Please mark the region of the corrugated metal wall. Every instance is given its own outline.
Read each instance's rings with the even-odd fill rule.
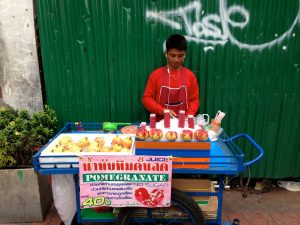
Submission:
[[[187,0],[154,0],[150,1],[118,0],[101,1],[97,0],[37,0],[37,12],[48,103],[54,107],[62,124],[67,121],[144,121],[148,116],[141,103],[141,98],[148,76],[152,70],[166,63],[163,51],[163,43],[168,35],[175,33],[183,34],[189,39],[189,43],[185,66],[194,71],[198,78],[200,85],[201,104],[200,111],[214,116],[219,109],[227,113],[223,125],[229,135],[245,132],[251,135],[264,149],[266,153],[262,162],[254,166],[252,172],[255,177],[300,177],[300,155],[298,151],[300,144],[300,62],[299,58],[300,48],[300,0],[254,0],[250,1],[202,0],[191,1]],[[245,143],[240,143],[250,159],[255,156],[255,151]]]

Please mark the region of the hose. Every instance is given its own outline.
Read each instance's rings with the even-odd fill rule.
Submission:
[[[247,196],[247,192],[248,186],[250,182],[251,174],[250,167],[248,166],[246,166],[248,173],[248,178],[245,186],[244,187],[243,180],[243,173],[240,174],[240,182],[241,190],[241,194],[243,198],[247,198],[248,194]]]

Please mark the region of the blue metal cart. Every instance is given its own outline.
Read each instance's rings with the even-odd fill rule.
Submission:
[[[239,134],[229,138],[224,132],[219,136],[217,141],[211,142],[211,147],[209,155],[205,155],[200,151],[195,150],[191,151],[187,150],[179,150],[157,151],[149,149],[148,151],[136,149],[136,155],[164,155],[176,157],[187,158],[196,157],[194,158],[209,157],[209,162],[190,162],[190,164],[209,164],[208,169],[195,169],[173,168],[173,174],[196,174],[217,175],[219,180],[219,187],[217,192],[191,192],[185,193],[191,196],[217,196],[218,202],[217,217],[214,219],[206,220],[206,224],[230,225],[232,222],[226,222],[221,220],[222,211],[223,193],[224,187],[223,182],[225,176],[235,176],[239,173],[244,171],[248,167],[260,160],[264,153],[263,149],[247,134]],[[78,223],[91,222],[115,222],[117,218],[112,212],[108,212],[98,213],[90,209],[80,209],[79,196],[79,183],[78,178],[79,168],[71,166],[79,162],[62,162],[62,164],[70,163],[70,168],[42,168],[43,164],[47,165],[48,163],[40,163],[39,159],[46,156],[41,156],[41,153],[46,146],[45,146],[32,157],[35,172],[42,174],[74,174],[77,208],[77,219]],[[87,132],[87,133],[102,132],[102,123],[85,123],[81,124],[75,123],[67,123],[49,143],[62,133]],[[244,139],[250,142],[258,152],[257,157],[251,161],[245,162],[244,152],[239,147],[236,142],[238,139]],[[139,224],[143,224],[140,220]],[[188,224],[194,224],[193,222]]]

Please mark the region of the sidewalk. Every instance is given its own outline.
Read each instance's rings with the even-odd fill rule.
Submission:
[[[243,198],[239,191],[225,191],[223,199],[223,220],[231,221],[235,218],[239,219],[241,225],[300,225],[300,192],[294,192],[288,191],[282,188],[273,188],[270,192],[258,194],[254,193],[253,189],[249,191],[247,198]]]
[[[249,190],[247,198],[243,198],[239,190],[234,190],[224,191],[223,204],[223,215],[222,217],[224,221],[231,221],[236,218],[240,220],[240,225],[300,225],[300,192],[291,192],[281,188],[273,188],[270,192],[264,193],[254,193],[253,190]],[[22,225],[61,225],[61,220],[53,205],[44,221],[39,223],[23,223]],[[86,225],[92,225],[97,223],[86,223]]]

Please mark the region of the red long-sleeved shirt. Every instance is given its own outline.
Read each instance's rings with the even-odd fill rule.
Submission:
[[[162,79],[163,75],[163,67],[157,69],[151,73],[149,78],[142,98],[142,102],[144,106],[149,112],[154,114],[163,115],[163,111],[164,107],[159,104],[159,99],[160,89],[162,85],[163,81]],[[193,115],[195,116],[198,110],[200,104],[199,95],[199,87],[197,79],[192,71],[186,68],[180,68],[185,70],[187,94],[187,101],[188,109],[185,115]],[[170,74],[175,76],[170,76],[170,87],[174,88],[178,88],[181,84],[181,79],[179,78],[175,79],[177,71],[171,70]]]

